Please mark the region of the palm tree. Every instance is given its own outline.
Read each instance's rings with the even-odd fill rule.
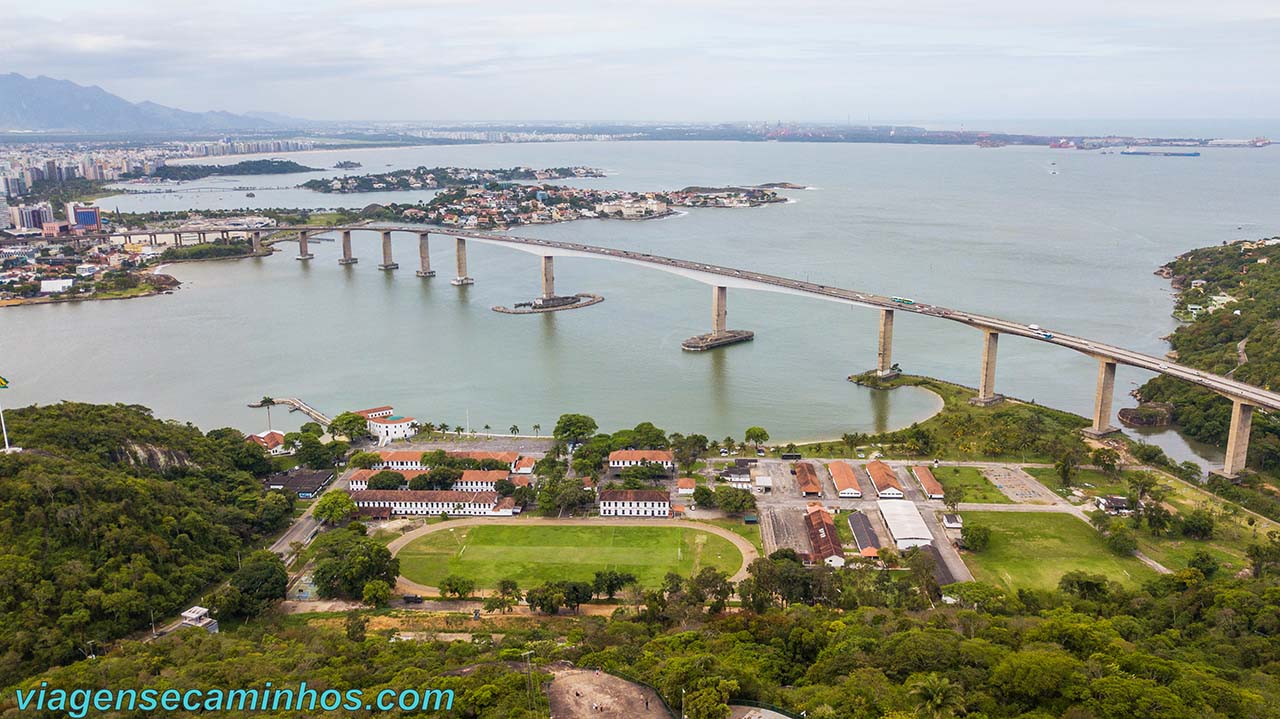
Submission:
[[[483,427],[483,429],[486,433],[490,433],[491,431],[491,425],[486,423]]]
[[[927,719],[948,719],[955,716],[956,711],[964,707],[962,687],[935,672],[931,672],[911,683],[910,692],[915,699],[917,716]]]
[[[457,435],[461,436],[462,435],[464,431],[464,427],[463,427],[459,425],[455,425],[454,427],[454,431]]]
[[[511,435],[520,435],[520,429],[518,425],[512,424],[509,429]]]
[[[272,428],[271,415],[271,407],[276,404],[275,399],[269,396],[264,396],[260,401],[260,406],[267,408],[268,420],[268,429],[270,432]]]
[[[531,427],[536,436],[540,434],[541,426],[540,424],[535,424]]]

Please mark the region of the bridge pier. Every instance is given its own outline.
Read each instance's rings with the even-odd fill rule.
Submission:
[[[1232,398],[1233,404],[1232,413],[1229,428],[1229,433],[1223,469],[1218,473],[1227,478],[1235,479],[1246,469],[1252,417],[1254,406],[1236,398]]]
[[[398,269],[399,265],[393,261],[392,250],[391,231],[382,231],[382,248],[383,262],[377,266],[381,270],[391,270]]]
[[[148,235],[149,239],[149,246],[157,246],[157,236],[155,233],[151,233]]]
[[[435,276],[435,272],[431,269],[429,251],[429,233],[422,231],[419,235],[419,250],[420,268],[416,273],[417,277],[427,278]]]
[[[553,256],[542,256],[542,276],[541,280],[542,290],[542,299],[546,300],[555,296],[554,281],[554,273]]]
[[[342,257],[337,261],[340,266],[350,265],[358,263],[358,258],[354,257],[352,253],[351,234],[351,230],[343,230],[341,239],[342,245]]]
[[[901,374],[893,368],[892,355],[892,342],[894,322],[894,311],[890,309],[881,309],[878,338],[877,366],[875,373],[878,378],[892,378]]]
[[[262,243],[262,233],[259,231],[253,231],[251,237],[252,247],[252,251],[254,255],[264,254],[264,249]]]
[[[754,333],[746,330],[727,330],[727,286],[713,286],[712,301],[712,333],[690,337],[682,343],[682,348],[691,351],[703,351],[741,342],[749,341],[754,339]]]
[[[309,231],[304,230],[299,232],[298,240],[299,242],[299,253],[296,259],[302,261],[313,259],[315,256],[308,251],[308,247]]]
[[[197,244],[207,244],[207,233],[203,232],[197,232]]]
[[[982,363],[978,395],[970,399],[970,403],[979,406],[989,406],[1003,401],[1004,397],[994,392],[997,350],[999,333],[991,330],[984,330],[984,339],[982,357]]]
[[[1112,406],[1117,362],[1099,358],[1099,366],[1092,426],[1081,431],[1088,437],[1099,438],[1115,433],[1120,430],[1111,424]]]
[[[230,244],[230,232],[225,230],[220,231],[220,236],[223,244]]]
[[[461,237],[456,237],[456,253],[457,275],[450,283],[456,286],[470,285],[476,282],[467,273],[466,240]]]

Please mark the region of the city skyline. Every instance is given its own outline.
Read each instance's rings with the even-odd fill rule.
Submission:
[[[1086,2],[1063,11],[994,1],[963,9],[936,2],[907,8],[875,1],[851,7],[824,2],[791,3],[783,14],[765,4],[716,2],[692,6],[659,0],[625,7],[563,2],[550,12],[504,1],[479,7],[458,1],[363,0],[352,9],[332,3],[262,6],[239,3],[212,17],[154,2],[109,8],[77,0],[58,0],[39,7],[14,6],[0,35],[0,66],[28,75],[45,75],[101,87],[132,101],[150,101],[194,111],[273,112],[319,120],[362,121],[709,121],[775,119],[809,122],[963,123],[972,118],[1041,119],[1060,118],[1280,118],[1280,83],[1275,82],[1270,51],[1280,39],[1280,10],[1265,2],[1240,0],[1214,4]]]

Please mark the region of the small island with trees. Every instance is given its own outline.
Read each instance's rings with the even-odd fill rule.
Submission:
[[[272,159],[270,160],[248,160],[226,165],[164,165],[157,168],[149,175],[123,175],[121,179],[140,179],[145,176],[154,179],[176,181],[191,181],[213,176],[264,175],[281,174],[289,174],[318,171],[319,168],[311,168],[292,161]]]
[[[307,181],[300,186],[315,191],[327,193],[356,193],[390,191],[439,189],[449,187],[484,185],[497,182],[557,180],[575,178],[598,178],[606,176],[603,170],[581,166],[538,169],[520,166],[510,168],[486,169],[451,167],[420,167],[359,176],[346,176],[338,178],[324,178]]]

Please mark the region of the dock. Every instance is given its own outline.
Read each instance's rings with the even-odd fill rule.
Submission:
[[[282,405],[290,407],[290,412],[298,411],[302,412],[316,422],[327,428],[331,423],[332,419],[299,398],[290,398],[280,398],[274,399],[274,405]],[[249,408],[261,408],[265,406],[260,402],[248,404]]]
[[[746,330],[728,330],[721,332],[715,332],[689,338],[682,343],[682,349],[689,351],[704,351],[737,343],[750,341],[754,339],[754,333]]]

